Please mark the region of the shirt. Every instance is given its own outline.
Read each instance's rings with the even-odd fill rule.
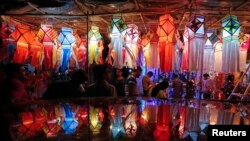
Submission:
[[[131,96],[135,95],[139,95],[139,92],[137,86],[137,81],[135,77],[133,76],[135,75],[132,75],[128,76],[128,77],[126,81],[126,87],[125,85],[126,91],[129,93],[127,94]]]
[[[150,88],[152,84],[152,82],[148,75],[145,75],[142,80],[142,84],[143,88],[144,91],[148,91]]]
[[[117,96],[116,89],[113,85],[110,84],[106,81],[99,81],[101,82],[97,82],[89,86],[86,91],[86,95],[89,97],[115,97]]]
[[[202,92],[212,92],[213,86],[212,80],[210,79],[206,79],[208,80],[203,80],[202,87]]]
[[[178,78],[177,78],[172,81],[173,93],[173,97],[176,98],[181,98],[182,91],[183,87],[183,82]]]

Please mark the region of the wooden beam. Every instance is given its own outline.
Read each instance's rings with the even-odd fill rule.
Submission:
[[[147,29],[144,18],[143,17],[142,13],[140,13],[140,17],[144,26],[145,31],[147,32]],[[141,11],[140,10],[140,7],[137,0],[134,0],[135,5],[137,10]]]
[[[85,10],[84,12],[85,8],[88,12],[94,13],[92,12],[94,11],[87,6],[80,2],[80,0],[74,0],[76,5],[77,5],[80,10],[82,13],[86,14]],[[108,25],[110,24],[107,20],[99,16],[97,17],[101,19],[101,21],[102,21]]]
[[[233,8],[233,10],[238,10],[249,3],[250,1],[250,0],[246,0],[243,2],[238,6]]]

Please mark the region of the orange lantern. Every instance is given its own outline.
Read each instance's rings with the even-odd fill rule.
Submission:
[[[38,68],[42,68],[42,65],[44,53],[43,44],[42,44],[36,39],[31,43],[30,47],[30,51],[29,51],[31,58],[31,66]]]
[[[143,38],[141,42],[141,46],[143,47],[143,51],[145,59],[146,65],[149,68],[155,68],[155,69],[159,67],[159,53],[158,42],[159,38],[155,31],[156,31],[156,27],[151,26],[150,30],[147,33]]]
[[[159,24],[157,29],[157,33],[159,37],[160,59],[160,67],[163,73],[164,72],[168,72],[173,70],[174,60],[174,54],[173,52],[174,48],[173,44],[175,29],[175,27],[173,19],[169,14],[161,16],[160,16],[159,20]]]
[[[35,34],[28,26],[22,25],[18,25],[15,30],[11,35],[13,38],[17,43],[16,51],[14,55],[14,62],[18,63],[23,64],[27,58],[29,53],[29,46],[32,42],[34,40]]]

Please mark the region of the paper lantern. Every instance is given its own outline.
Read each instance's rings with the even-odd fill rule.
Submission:
[[[113,50],[113,58],[114,60],[113,65],[115,68],[122,69],[124,64],[124,57],[123,50],[124,40],[124,36],[126,32],[127,26],[125,22],[123,20],[121,15],[120,14],[114,15],[113,16],[111,22],[111,26],[110,30],[111,40],[110,46],[109,59],[111,58],[111,54]]]
[[[170,118],[171,120],[170,113],[170,105],[163,104],[159,106],[158,109],[157,119],[156,128],[154,132],[154,134],[155,140],[162,141],[167,141],[169,140],[171,136],[170,135],[170,128],[169,130],[170,122]]]
[[[176,37],[176,41],[174,51],[175,55],[174,56],[174,70],[175,72],[179,72],[181,70],[182,56],[183,44],[180,38],[179,32],[178,31],[175,35]]]
[[[160,63],[160,67],[162,72],[168,72],[173,70],[174,60],[174,56],[173,52],[174,48],[173,44],[175,29],[175,27],[173,19],[169,14],[161,16],[160,15],[159,22],[157,30],[157,33],[159,37],[159,41]]]
[[[115,106],[110,106],[109,108],[109,112],[111,124],[111,130],[113,138],[116,139],[120,138],[121,136],[125,135],[125,131],[123,126],[122,115],[122,107],[119,105],[113,105]]]
[[[125,55],[125,59],[124,66],[126,66],[130,68],[136,68],[137,64],[136,66],[136,61],[138,56],[137,55],[138,51],[137,42],[139,38],[139,37],[138,33],[139,35],[138,27],[134,24],[129,24],[127,29],[126,30],[125,42],[126,46],[125,48],[126,52]]]
[[[17,43],[17,45],[13,60],[17,63],[23,64],[27,58],[29,53],[29,46],[32,42],[35,36],[35,34],[28,26],[22,25],[17,25],[15,31],[10,34]]]
[[[126,105],[125,108],[125,119],[124,123],[125,122],[124,126],[127,137],[134,137],[136,135],[137,129],[136,119],[137,117],[136,109],[136,105],[132,104],[128,105]]]
[[[9,42],[10,44],[12,39],[11,40],[10,35],[15,29],[15,26],[11,23],[7,22],[3,22],[1,23],[2,25],[0,31],[0,36],[2,37],[3,45],[4,47],[8,47]],[[13,49],[10,49],[8,48],[8,52],[11,53],[13,52]]]
[[[41,25],[41,26],[37,34],[38,39],[43,43],[44,47],[44,65],[46,70],[52,69],[54,66],[56,61],[54,57],[56,53],[57,46],[55,46],[54,42],[55,42],[58,36],[56,31],[53,29],[52,25]]]
[[[188,56],[189,42],[189,35],[188,28],[186,25],[184,30],[183,37],[183,42],[182,57],[181,70],[188,70]]]
[[[61,66],[60,70],[61,72],[65,72],[67,70],[69,62],[70,56],[72,53],[72,48],[75,43],[75,40],[76,42],[74,35],[73,37],[73,32],[71,28],[63,27],[62,28],[60,35],[59,33],[58,39],[60,42],[62,46],[62,51],[61,56],[62,54]]]
[[[101,59],[102,50],[101,46],[99,49],[99,43],[102,38],[101,34],[99,32],[99,27],[95,26],[91,26],[91,28],[89,32],[88,33],[89,40],[88,51],[89,60],[89,64],[94,64],[92,63],[99,64],[100,59]]]
[[[245,72],[246,68],[245,65],[246,67],[247,60],[246,62],[247,58],[247,51],[250,45],[250,35],[248,34],[246,34],[242,33],[244,34],[240,36],[244,36],[240,38],[244,38],[241,40],[240,53],[240,71],[241,71]]]
[[[214,68],[213,69],[214,65],[214,45],[217,41],[218,39],[216,34],[216,30],[214,29],[208,29],[206,33],[207,37],[207,38],[204,49],[203,64],[203,72],[206,73],[213,72]]]
[[[240,47],[238,39],[239,34],[240,30],[240,24],[238,21],[236,16],[232,15],[228,15],[222,19],[222,37],[223,41],[222,54],[222,63],[223,63],[222,67],[222,71],[226,73],[237,72],[238,72],[240,68],[239,67],[240,63],[239,60],[239,47]]]
[[[156,31],[156,28],[152,26],[151,26],[150,30],[147,33],[143,38],[141,42],[141,47],[142,45],[146,64],[146,66],[149,68],[155,68],[153,69],[159,68],[159,55],[158,40],[159,38],[155,31]]]
[[[77,125],[78,127],[78,122],[75,118],[75,113],[73,113],[69,105],[68,104],[64,104],[66,105],[63,105],[64,111],[65,112],[64,115],[64,122],[62,123],[62,127],[64,130],[66,134],[73,134],[76,130]]]
[[[30,63],[32,67],[40,68],[40,69],[42,68],[42,64],[44,55],[44,51],[43,44],[41,43],[36,39],[31,43],[29,53],[31,57],[31,63]]]
[[[95,134],[99,133],[102,126],[102,121],[100,120],[102,120],[100,116],[101,109],[92,107],[93,106],[90,106],[89,110],[89,114],[90,118],[89,116],[90,122],[90,128],[93,133],[94,134]]]
[[[196,15],[191,19],[190,24],[188,27],[189,41],[188,63],[189,67],[188,66],[189,71],[194,71],[201,70],[201,65],[203,62],[202,63],[203,52],[205,43],[204,20],[204,16],[200,15]]]
[[[79,67],[82,68],[86,65],[87,61],[87,52],[86,45],[87,41],[86,43],[86,37],[82,36],[84,37],[81,37],[81,42],[78,47],[77,59],[78,61]]]
[[[220,38],[218,38],[218,40],[215,46],[214,53],[214,71],[217,72],[222,72],[222,39]]]
[[[72,54],[70,55],[69,68],[74,69],[76,68],[79,69],[78,58],[78,47],[79,47],[81,43],[81,39],[76,30],[75,32],[74,30],[73,34],[76,40],[75,43],[72,48]]]

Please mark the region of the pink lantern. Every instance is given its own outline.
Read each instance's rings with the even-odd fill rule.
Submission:
[[[247,61],[247,51],[250,45],[250,35],[248,34],[243,34],[242,37],[243,35],[242,39],[243,37],[240,49],[240,70],[244,72],[245,72],[246,68],[245,66]]]
[[[182,61],[181,70],[188,70],[188,56],[189,42],[189,38],[188,27],[185,26],[185,29],[183,34],[183,38],[184,42],[183,44]]]
[[[139,35],[138,27],[134,24],[129,24],[127,29],[126,31],[125,42],[126,46],[125,48],[126,52],[125,55],[125,59],[124,66],[126,66],[130,68],[136,68],[137,64],[136,66],[136,62],[138,55],[138,49],[137,42],[139,38],[139,37],[138,33]]]
[[[164,72],[168,72],[173,70],[174,60],[174,56],[173,51],[174,47],[173,44],[175,29],[175,27],[173,19],[169,14],[161,16],[160,15],[159,22],[157,30],[157,33],[159,37],[160,61],[160,67],[163,73]]]

